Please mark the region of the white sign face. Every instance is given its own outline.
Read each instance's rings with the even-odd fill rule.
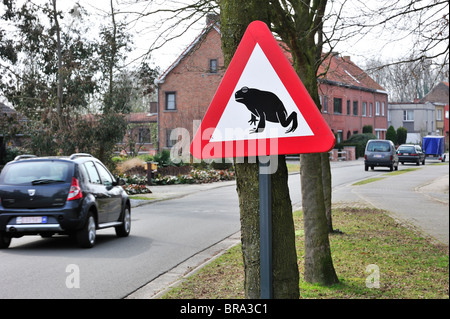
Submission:
[[[235,141],[240,140],[254,140],[258,139],[309,136],[314,135],[312,131],[261,48],[257,43],[235,88],[234,93],[229,100],[219,121],[211,137],[211,142]]]

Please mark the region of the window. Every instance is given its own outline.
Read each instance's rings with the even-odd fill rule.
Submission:
[[[343,132],[342,130],[338,130],[337,133],[336,137],[337,143],[341,143],[343,140]]]
[[[438,121],[441,121],[442,119],[442,109],[437,109],[436,112],[438,113],[436,113],[437,115],[436,116]]]
[[[353,115],[358,115],[358,101],[353,101]]]
[[[218,71],[218,63],[217,59],[210,59],[209,63],[210,65],[210,73],[217,73]]]
[[[101,181],[96,168],[93,162],[86,162],[84,165],[88,174],[89,178],[89,181],[94,184],[101,184]]]
[[[373,117],[372,116],[373,103],[369,103],[369,117]]]
[[[381,113],[382,111],[382,116],[385,116],[385,104],[386,103],[382,102]]]
[[[322,102],[323,102],[322,108],[323,106],[323,111],[324,113],[328,113],[328,101],[327,96],[323,96]]]
[[[166,146],[170,148],[174,146],[176,141],[171,139],[171,135],[172,129],[166,129]]]
[[[176,93],[174,92],[166,92],[166,96],[165,107],[166,110],[176,110]]]
[[[103,185],[108,186],[112,186],[113,182],[113,179],[109,173],[106,169],[106,168],[101,165],[102,164],[97,163],[97,169],[103,183]]]
[[[350,105],[351,107],[351,101],[349,100],[347,100],[347,115],[350,115],[351,114],[351,110]]]
[[[367,102],[363,102],[362,105],[362,116],[365,117],[367,116]]]
[[[342,114],[342,99],[340,98],[334,98],[334,108],[333,112],[336,114]]]
[[[138,135],[138,139],[139,143],[151,143],[150,132],[151,131],[147,128],[139,128]]]
[[[380,102],[376,102],[376,106],[375,115],[378,116],[380,115]]]
[[[403,113],[403,120],[406,121],[414,121],[414,110],[404,110]]]

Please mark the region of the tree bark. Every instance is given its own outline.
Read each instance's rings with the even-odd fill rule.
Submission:
[[[322,170],[323,192],[324,196],[325,212],[327,220],[328,233],[333,233],[332,214],[332,178],[330,165],[329,154],[327,153],[321,153],[321,166]]]
[[[317,153],[315,154],[301,154],[300,159],[300,167],[302,191],[302,197],[305,237],[305,268],[304,277],[307,282],[329,285],[338,282],[338,279],[332,261],[328,235],[328,228],[325,204],[325,193],[331,210],[331,175],[329,176],[329,163],[325,163],[324,155]],[[288,46],[292,55],[294,68],[314,102],[320,107],[317,83],[317,70],[321,60],[322,40],[321,33],[327,0],[314,0],[311,6],[304,2],[291,3],[293,13],[287,12],[285,2],[272,1],[273,7],[273,23],[276,31]],[[325,189],[323,177],[329,182]],[[323,175],[322,165],[328,171]]]
[[[271,179],[272,203],[273,287],[273,298],[299,298],[299,277],[295,244],[295,236],[291,205],[287,180],[287,170],[284,156],[279,156],[277,172],[273,174]],[[240,209],[242,250],[244,263],[245,279],[244,285],[246,298],[260,298],[260,240],[259,217],[259,193],[258,164],[249,163],[247,158],[244,163],[236,163],[236,178]],[[264,0],[238,1],[233,0],[220,0],[221,16],[222,47],[225,58],[225,65],[228,65],[247,27],[252,21],[257,20],[265,22],[269,25],[269,3]]]
[[[305,241],[305,266],[304,277],[305,281],[312,283],[319,283],[325,285],[329,285],[339,282],[332,261],[328,233],[327,219],[325,212],[321,162],[321,153],[315,154],[302,154],[300,158],[300,164],[302,192],[302,200],[304,221]]]

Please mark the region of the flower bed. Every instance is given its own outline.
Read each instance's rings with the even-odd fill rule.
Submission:
[[[196,184],[204,183],[208,183],[227,180],[234,180],[235,176],[233,171],[223,170],[206,170],[192,169],[189,174],[184,175],[172,176],[162,176],[158,175],[153,181],[156,185],[185,184],[191,184],[198,183]]]
[[[168,175],[164,176],[158,175],[152,180],[153,184],[158,185],[189,184],[211,183],[219,181],[234,180],[235,176],[234,171],[224,170],[209,170],[193,169],[187,174],[181,174],[177,176]],[[139,175],[128,175],[124,174],[119,177],[122,178],[126,181],[126,185],[122,188],[130,195],[151,193],[151,190],[147,186],[147,177]]]

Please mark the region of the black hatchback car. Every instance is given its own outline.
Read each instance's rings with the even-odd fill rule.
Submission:
[[[66,158],[62,157],[55,158],[30,156],[19,156],[13,161],[6,164],[0,175],[0,248],[8,248],[13,237],[18,238],[24,235],[35,235],[39,234],[43,237],[49,237],[55,234],[66,234],[75,237],[81,247],[90,248],[94,246],[96,239],[96,230],[115,226],[116,235],[120,237],[126,237],[130,234],[131,220],[130,202],[126,192],[122,189],[123,180],[115,180],[113,176],[103,164],[97,159],[88,154],[82,154],[78,153]]]
[[[412,163],[416,163],[416,165],[420,165],[421,162],[424,166],[425,164],[425,159],[426,155],[425,154],[422,150],[420,146],[416,145],[408,144],[403,144],[398,147],[397,151],[399,160],[399,162],[403,164],[406,162]]]

